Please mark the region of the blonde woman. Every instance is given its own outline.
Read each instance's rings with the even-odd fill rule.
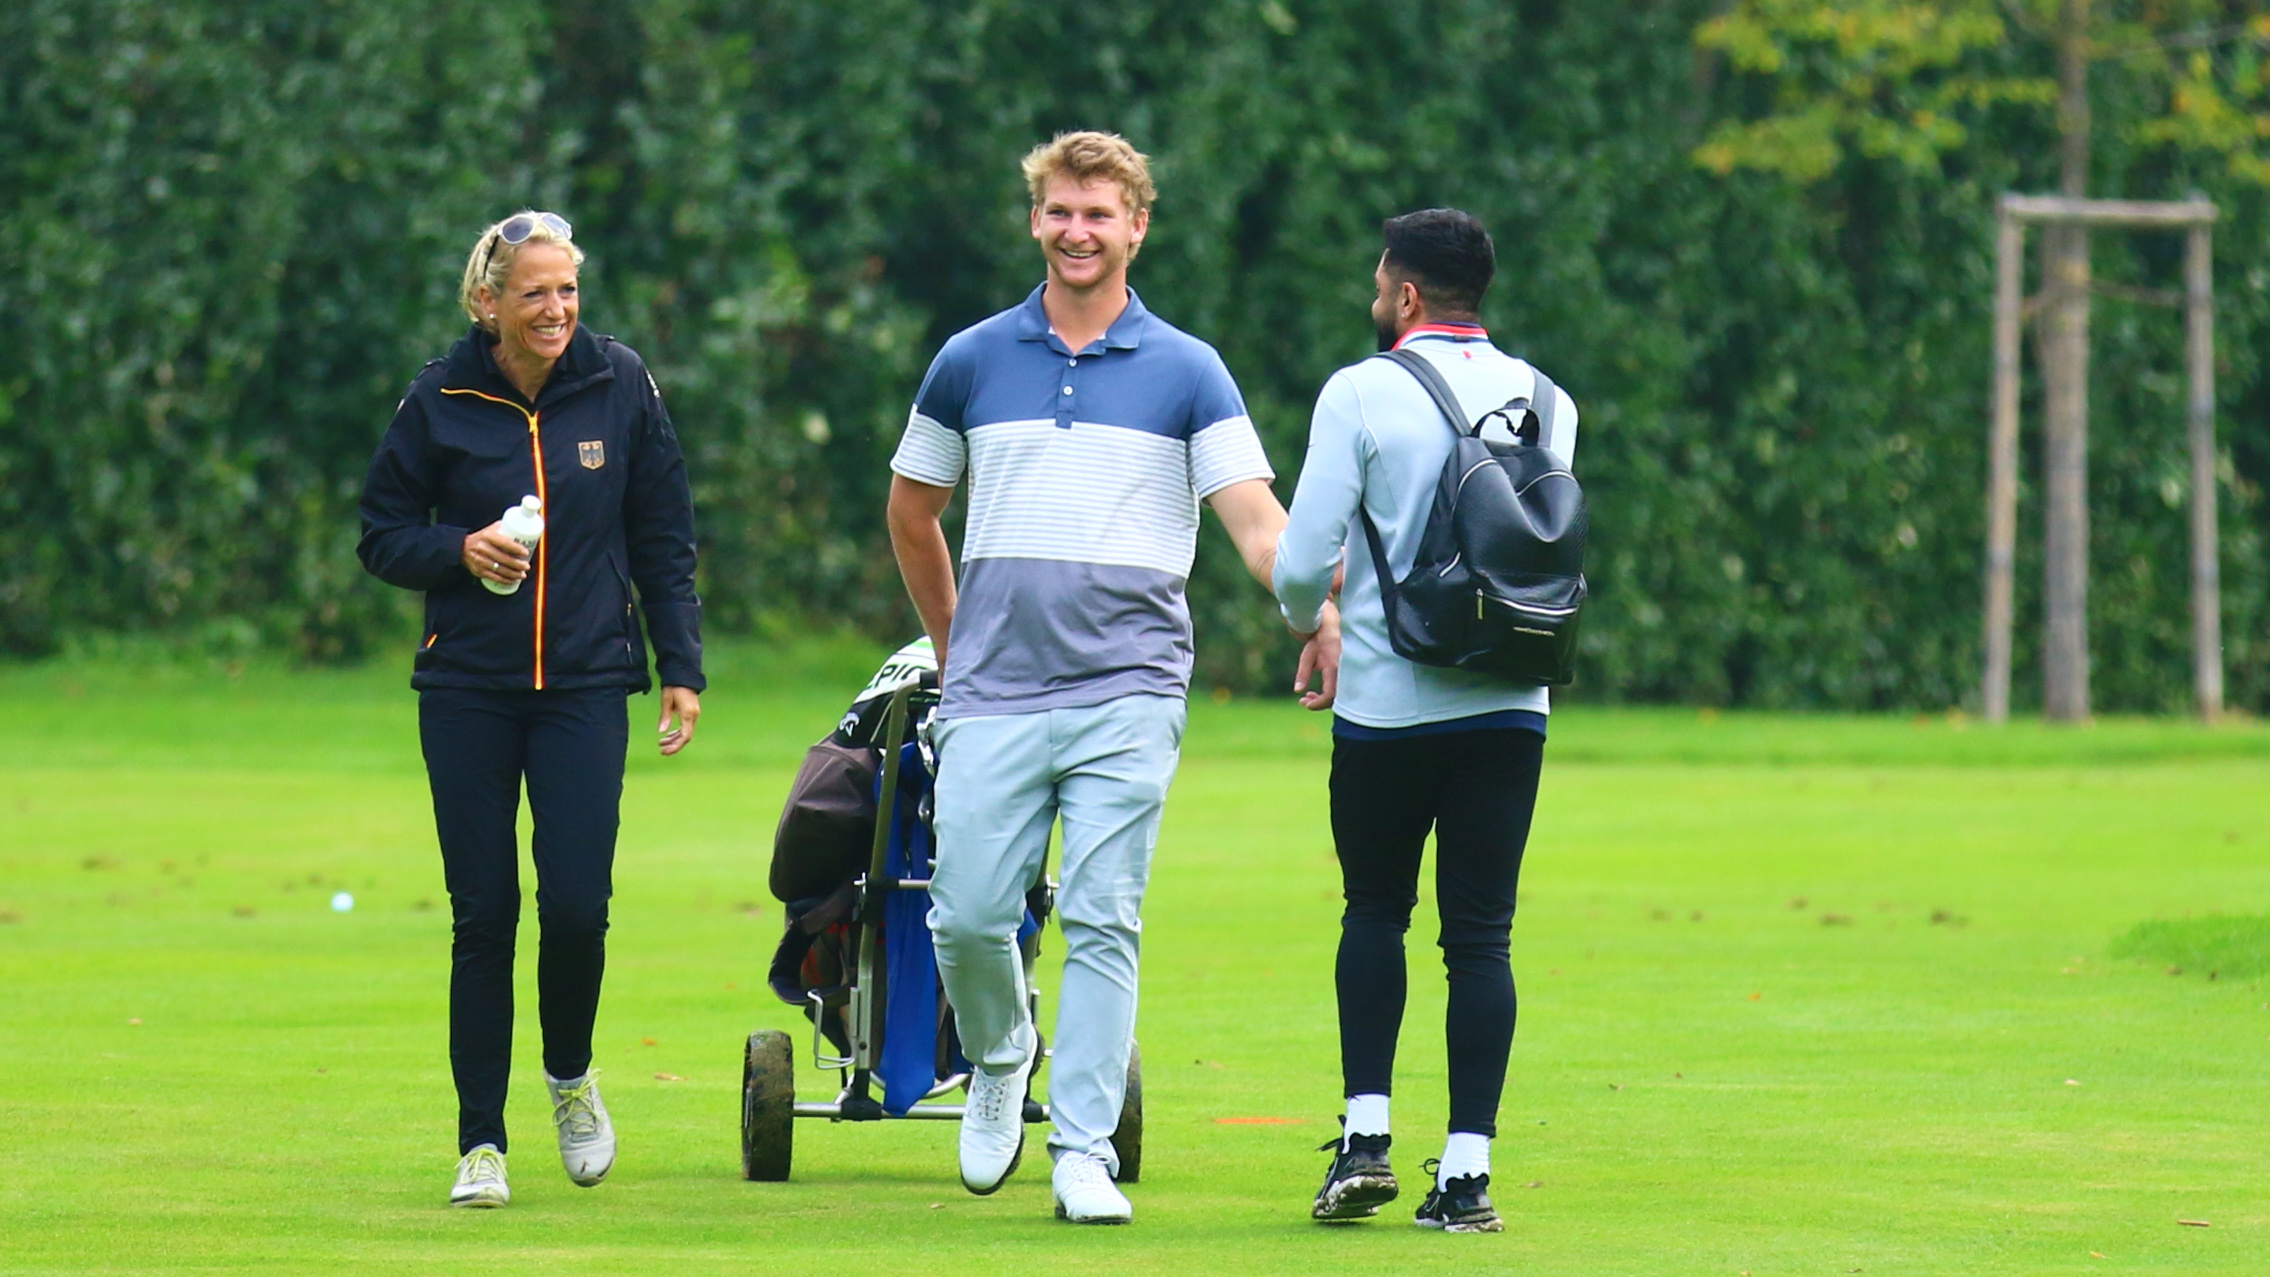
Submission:
[[[658,747],[671,756],[692,740],[703,686],[691,499],[682,453],[656,384],[631,348],[580,327],[579,250],[569,223],[554,213],[524,210],[485,229],[470,251],[460,295],[472,328],[413,381],[373,459],[362,496],[360,558],[374,576],[425,595],[425,618],[412,674],[454,927],[449,1050],[459,1101],[460,1162],[450,1203],[492,1208],[509,1202],[504,1115],[512,1040],[514,944],[521,903],[516,821],[523,783],[530,800],[540,936],[537,977],[546,1081],[564,1167],[575,1184],[596,1186],[612,1168],[617,1140],[590,1066],[627,739],[626,695],[651,690],[645,643],[651,637],[662,694]],[[533,549],[506,533],[500,515],[531,496],[538,500],[545,525]]]

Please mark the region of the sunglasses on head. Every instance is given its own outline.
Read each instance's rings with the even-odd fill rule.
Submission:
[[[482,274],[486,274],[498,241],[516,247],[527,241],[535,232],[540,223],[564,240],[572,240],[572,226],[564,219],[549,211],[515,214],[499,225],[484,254]]]

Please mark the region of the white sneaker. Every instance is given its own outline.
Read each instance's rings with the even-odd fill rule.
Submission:
[[[1025,1136],[1023,1109],[1033,1062],[1031,1058],[1007,1076],[994,1077],[981,1069],[972,1071],[959,1137],[960,1174],[966,1189],[976,1195],[989,1195],[998,1189],[1019,1165]]]
[[[494,1208],[506,1205],[510,1199],[504,1155],[492,1144],[480,1144],[461,1157],[449,1199],[451,1206],[473,1208]]]
[[[1113,1181],[1103,1159],[1088,1153],[1065,1153],[1056,1160],[1052,1178],[1057,1217],[1076,1223],[1091,1224],[1125,1224],[1132,1221],[1132,1205]]]
[[[570,1180],[585,1187],[598,1185],[608,1175],[616,1155],[616,1139],[609,1115],[596,1085],[597,1070],[591,1070],[577,1080],[559,1080],[546,1075],[562,1163]]]

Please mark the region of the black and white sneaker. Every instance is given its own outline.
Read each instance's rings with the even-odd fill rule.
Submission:
[[[1390,1135],[1354,1135],[1345,1140],[1331,1139],[1317,1150],[1336,1152],[1312,1209],[1312,1217],[1318,1221],[1335,1222],[1369,1218],[1398,1195],[1398,1185],[1389,1164]]]
[[[1443,1187],[1429,1190],[1416,1215],[1417,1226],[1455,1233],[1503,1232],[1503,1224],[1487,1192],[1489,1175],[1481,1174],[1450,1179]],[[1432,1183],[1439,1166],[1437,1159],[1429,1159],[1424,1166]]]

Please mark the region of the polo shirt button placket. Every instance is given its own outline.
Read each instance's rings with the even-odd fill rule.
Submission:
[[[1071,429],[1075,395],[1074,388],[1071,383],[1072,373],[1078,366],[1078,357],[1068,359],[1068,368],[1059,398],[1056,416],[1056,424],[1059,429]]]

